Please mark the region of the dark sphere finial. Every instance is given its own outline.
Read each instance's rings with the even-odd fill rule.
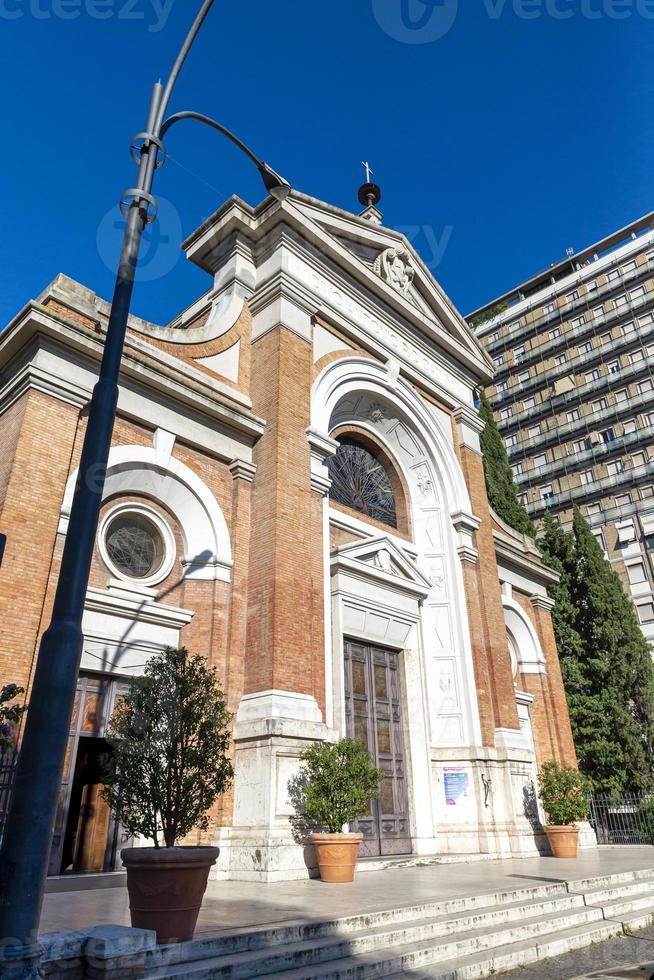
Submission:
[[[358,199],[361,204],[366,207],[376,206],[379,202],[382,196],[380,187],[376,184],[372,182],[366,182],[358,189]]]

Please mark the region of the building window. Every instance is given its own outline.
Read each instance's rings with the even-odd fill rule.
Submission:
[[[561,332],[560,328],[556,327],[549,331],[549,341],[553,341],[557,339],[561,336]]]
[[[580,482],[581,486],[592,484],[594,481],[594,473],[592,469],[586,470],[588,471],[583,471],[579,474]]]
[[[594,319],[598,319],[604,316],[605,310],[603,304],[593,308],[592,315]]]
[[[513,415],[513,410],[511,406],[508,406],[500,410],[500,419],[505,420],[509,419]]]
[[[639,496],[641,500],[649,499],[654,497],[654,486],[650,485],[639,487]]]
[[[617,269],[611,269],[606,274],[606,279],[608,283],[616,281],[620,279],[620,271]]]
[[[505,438],[505,444],[507,448],[511,448],[515,447],[518,443],[518,436],[515,434],[511,434]]]
[[[493,359],[495,366],[499,368],[503,365],[504,361],[504,355],[500,354]]]
[[[580,295],[579,291],[580,290],[576,289],[566,295],[565,299],[566,303],[574,302],[579,299]]]
[[[157,512],[146,507],[130,503],[118,505],[110,510],[101,523],[98,534],[98,542],[100,553],[105,563],[118,578],[138,581],[144,584],[154,584],[166,578],[172,568],[175,557],[175,542],[171,530]]]
[[[597,541],[605,555],[607,552],[604,536],[602,528],[594,530],[591,532]]]
[[[651,324],[654,320],[654,313],[650,312],[638,317],[638,323],[641,327],[645,327]]]
[[[567,412],[566,415],[566,419],[568,423],[572,423],[579,420],[581,416],[578,409],[574,409]]]
[[[522,475],[524,471],[524,464],[521,460],[512,467],[514,475],[517,477]]]
[[[582,438],[581,440],[577,440],[573,442],[573,450],[577,453],[582,453],[588,449],[587,440]]]
[[[495,332],[488,336],[488,343],[494,343],[498,340],[500,335],[499,332]]]
[[[613,339],[612,334],[609,332],[599,336],[600,346],[611,344]]]
[[[592,350],[593,346],[591,341],[588,341],[578,345],[578,355],[584,355],[589,354]]]
[[[635,259],[629,261],[622,265],[621,270],[623,274],[629,273],[635,271],[637,268],[637,263]]]
[[[629,581],[631,585],[636,585],[644,583],[648,581],[644,563],[641,561],[626,565],[626,568]]]
[[[614,498],[615,506],[619,508],[630,506],[631,502],[631,498],[629,494],[624,494],[618,495]]]
[[[601,434],[602,439],[605,444],[609,444],[615,441],[616,437],[614,428],[611,427],[605,430],[601,431],[600,436]]]
[[[607,399],[603,397],[592,402],[591,405],[593,412],[598,412],[603,411],[607,409],[608,405]]]
[[[551,302],[543,306],[543,315],[548,315],[554,312],[556,308],[556,302]]]
[[[529,370],[521,372],[518,376],[518,380],[522,385],[530,380],[530,374]]]
[[[646,295],[646,286],[642,285],[635,288],[630,291],[630,296],[632,300],[636,300]]]
[[[567,354],[563,353],[558,355],[554,358],[554,362],[556,367],[562,366],[566,364],[566,355]]]
[[[622,459],[617,459],[606,464],[606,468],[608,476],[615,476],[623,473],[625,468],[624,463]]]
[[[601,514],[602,511],[601,504],[597,503],[587,505],[587,516],[593,516]]]
[[[594,292],[597,288],[597,280],[595,279],[590,281],[585,284],[587,293],[589,293]]]
[[[508,382],[504,381],[500,382],[496,385],[496,393],[499,394],[506,392],[508,388]]]
[[[338,440],[340,445],[336,454],[327,463],[331,482],[329,494],[330,498],[361,513],[393,528],[397,528],[396,503],[390,476],[380,459],[362,445],[353,439],[345,437]]]
[[[644,466],[647,461],[647,457],[645,451],[639,451],[631,455],[631,461],[634,468],[637,467]]]
[[[536,407],[536,401],[535,397],[531,397],[523,401],[523,408],[526,410],[530,410]]]
[[[622,294],[622,295],[614,297],[613,301],[615,309],[621,309],[627,306],[628,302],[626,294]]]
[[[619,359],[607,363],[608,373],[615,374],[619,373],[621,365]]]
[[[513,357],[516,362],[518,362],[526,356],[526,349],[524,345],[521,345],[513,350]]]
[[[631,364],[635,364],[644,359],[644,351],[641,349],[629,353],[629,360]]]
[[[540,497],[542,501],[548,501],[553,499],[554,495],[553,488],[551,484],[540,486],[539,491]]]
[[[534,457],[534,467],[537,468],[545,467],[548,462],[548,458],[547,453],[545,453]]]
[[[623,422],[623,434],[630,434],[636,432],[637,428],[636,419],[628,419]]]
[[[528,438],[535,438],[541,434],[541,425],[536,425],[528,428]]]
[[[651,379],[646,379],[648,380],[638,383],[637,387],[639,394],[646,394],[652,390],[654,386]]]
[[[591,371],[586,373],[585,378],[585,383],[587,384],[591,383],[600,379],[600,373],[599,369],[594,369]]]
[[[578,328],[582,327],[585,322],[585,315],[581,315],[573,318],[571,322],[573,327]]]
[[[628,399],[628,389],[622,389],[614,392],[615,403],[622,403]]]
[[[616,525],[617,537],[617,543],[620,547],[626,545],[636,540],[636,532],[633,518]]]
[[[641,603],[636,606],[640,623],[644,625],[654,623],[654,602]]]

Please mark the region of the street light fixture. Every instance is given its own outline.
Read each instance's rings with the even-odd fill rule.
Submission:
[[[137,185],[124,193],[121,202],[126,224],[98,381],[93,392],[50,623],[41,640],[16,773],[13,796],[0,851],[0,977],[16,980],[36,980],[40,975],[38,929],[58,797],[83,644],[82,619],[117,405],[119,372],[143,230],[156,216],[156,200],[151,194],[155,172],[165,160],[163,139],[172,125],[183,119],[196,119],[226,135],[257,166],[267,191],[283,199],[291,188],[286,181],[221,124],[196,112],[181,112],[164,119],[176,81],[192,45],[214,1],[204,0],[175,62],[165,87],[158,81],[153,89],[145,131],[133,139],[132,154],[139,167]]]

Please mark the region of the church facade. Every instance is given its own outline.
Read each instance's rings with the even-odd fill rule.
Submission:
[[[218,876],[270,881],[307,876],[314,863],[291,818],[299,753],[312,741],[350,735],[365,743],[385,776],[380,799],[359,823],[368,868],[399,855],[463,854],[499,856],[537,854],[544,846],[534,789],[538,764],[550,759],[577,764],[546,593],[556,575],[542,564],[533,542],[509,528],[488,508],[474,392],[492,378],[493,364],[404,236],[382,226],[374,207],[357,216],[293,191],[283,203],[270,198],[255,208],[233,197],[183,244],[188,258],[208,273],[209,289],[166,328],[132,317],[123,362],[119,405],[83,625],[85,643],[52,850],[51,874],[111,870],[126,839],[101,800],[98,761],[111,708],[127,681],[162,646],[183,644],[215,664],[233,716],[234,785],[216,809],[208,838],[221,846]],[[4,679],[29,687],[40,635],[47,626],[92,389],[102,349],[109,304],[61,275],[0,334],[0,529],[8,538],[0,575],[0,662]]]

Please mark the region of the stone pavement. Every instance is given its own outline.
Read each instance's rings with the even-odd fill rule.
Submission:
[[[360,872],[352,884],[328,885],[316,880],[264,883],[225,881],[210,881],[195,937],[219,935],[236,929],[261,927],[301,920],[309,922],[467,896],[488,894],[575,879],[586,878],[654,867],[654,847],[607,847],[582,851],[576,860],[559,860],[547,857],[392,868],[387,870]],[[120,887],[46,893],[40,929],[42,933],[86,928],[102,924],[130,925],[126,888]]]

